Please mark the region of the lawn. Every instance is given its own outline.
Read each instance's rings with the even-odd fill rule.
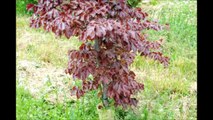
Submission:
[[[124,111],[120,109],[116,109],[116,120],[195,120],[197,117],[197,1],[178,1],[174,2],[165,1],[159,2],[155,5],[141,5],[142,8],[149,13],[150,18],[160,20],[160,23],[170,23],[170,30],[157,32],[149,31],[149,40],[156,40],[160,38],[164,38],[163,53],[171,58],[170,64],[168,68],[164,68],[161,64],[152,60],[137,56],[134,63],[132,64],[131,69],[135,71],[137,81],[144,83],[145,87],[144,91],[135,95],[139,100],[138,106],[132,110],[128,109]],[[74,84],[80,84],[71,80],[71,77],[64,73],[68,61],[67,52],[70,49],[77,49],[80,44],[77,38],[74,37],[68,40],[64,37],[58,38],[57,39],[53,33],[48,33],[41,29],[33,29],[29,27],[29,16],[25,16],[17,15],[16,20],[16,61],[17,65],[16,92],[16,118],[19,120],[65,120],[69,119],[74,120],[98,120],[98,115],[96,109],[96,105],[101,102],[97,97],[97,91],[92,91],[77,101],[75,96],[70,96],[70,87]]]

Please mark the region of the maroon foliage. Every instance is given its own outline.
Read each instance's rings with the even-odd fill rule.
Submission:
[[[102,85],[102,89],[101,93],[107,98],[113,98],[115,102],[115,105],[120,105],[124,106],[129,105],[136,105],[137,101],[136,99],[131,97],[137,91],[144,89],[143,84],[139,83],[135,80],[135,73],[128,68],[132,64],[137,52],[142,56],[149,57],[155,60],[157,60],[165,66],[167,66],[169,61],[169,57],[164,57],[160,51],[161,44],[162,40],[152,42],[147,40],[146,36],[140,32],[144,30],[162,30],[165,26],[161,26],[155,21],[151,22],[146,19],[148,15],[147,13],[143,12],[141,8],[132,8],[126,4],[126,0],[39,0],[37,5],[30,4],[26,6],[28,10],[33,10],[34,13],[30,21],[30,26],[34,28],[42,27],[47,31],[52,31],[58,36],[65,35],[68,39],[72,36],[78,36],[82,44],[79,48],[79,50],[70,50],[68,53],[69,57],[68,68],[66,69],[66,73],[73,75],[73,78],[82,79],[82,87],[81,89],[75,86],[72,90],[76,94],[78,98],[84,95],[85,92],[96,89]],[[88,75],[92,75],[94,79],[89,81],[88,79]],[[103,91],[105,87],[107,91]]]

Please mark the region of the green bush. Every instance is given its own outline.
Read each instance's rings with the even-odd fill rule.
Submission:
[[[133,7],[135,7],[143,0],[127,0],[128,4]]]
[[[16,0],[16,14],[18,15],[31,14],[31,12],[28,12],[26,9],[26,5],[30,3],[37,3],[37,0]]]
[[[159,0],[147,0],[149,1],[145,0],[127,0],[128,4],[133,7],[140,7],[141,3],[144,4],[153,5],[157,5],[159,2]],[[174,0],[169,0],[172,1]]]

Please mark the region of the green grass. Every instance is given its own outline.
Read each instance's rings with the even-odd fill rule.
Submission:
[[[68,119],[75,120],[86,120],[84,119],[91,120],[97,120],[98,116],[94,108],[96,107],[97,102],[99,102],[98,100],[94,101],[92,100],[88,100],[89,97],[93,97],[95,96],[94,92],[87,95],[85,97],[78,101],[71,101],[61,104],[54,104],[44,99],[46,98],[37,99],[33,98],[33,96],[26,90],[22,87],[17,87],[16,104],[16,116],[17,120],[32,120],[36,119],[41,120],[70,120]],[[85,100],[83,99],[87,100],[87,103],[83,101]]]
[[[140,101],[137,108],[125,111],[120,109],[116,109],[116,120],[195,120],[197,117],[197,100],[196,84],[197,78],[197,37],[197,14],[196,1],[190,1],[162,2],[158,1],[158,4],[142,6],[143,9],[149,13],[150,18],[160,20],[160,23],[170,23],[170,30],[157,32],[153,31],[148,31],[150,40],[156,40],[163,37],[165,41],[163,49],[164,54],[171,58],[170,64],[168,68],[164,68],[161,64],[152,60],[137,56],[134,63],[132,64],[131,69],[135,71],[137,81],[144,83],[145,87],[145,90],[135,95]],[[97,94],[94,90],[78,101],[67,98],[61,102],[52,103],[47,100],[48,92],[42,92],[35,95],[30,93],[28,89],[25,89],[29,84],[30,79],[33,75],[34,71],[28,71],[18,70],[17,74],[21,76],[23,72],[31,72],[31,74],[24,77],[17,78],[16,112],[18,120],[27,119],[47,119],[60,120],[73,118],[70,120],[97,120],[98,116],[96,106],[101,101],[97,99]],[[17,17],[16,27],[17,47],[17,63],[24,60],[31,61],[38,63],[45,63],[63,71],[67,66],[67,51],[70,49],[77,49],[80,44],[76,37],[66,41],[65,37],[59,38],[55,38],[54,34],[45,32],[41,29],[35,29],[29,28],[29,16],[18,16]],[[43,86],[55,91],[53,94],[58,94],[62,92],[62,88],[44,84]],[[63,79],[65,85],[76,83],[67,79]],[[45,65],[41,65],[40,68],[45,68]],[[39,82],[40,80],[35,79],[34,82]],[[54,77],[49,79],[53,81]],[[49,73],[47,70],[45,74]]]

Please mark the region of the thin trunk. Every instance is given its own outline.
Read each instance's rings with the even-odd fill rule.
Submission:
[[[102,91],[103,89],[102,94],[102,102],[104,106],[104,107],[108,107],[109,103],[108,99],[107,94],[108,85],[103,82],[102,83],[103,86]],[[100,47],[98,43],[98,40],[95,40],[95,45],[94,46],[96,51],[99,52],[100,51]],[[98,57],[97,59],[97,64],[98,68],[100,63]]]
[[[102,97],[102,101],[104,106],[107,107],[109,106],[109,101],[108,100],[107,93],[108,85],[103,83],[102,82],[103,86],[103,90]]]

